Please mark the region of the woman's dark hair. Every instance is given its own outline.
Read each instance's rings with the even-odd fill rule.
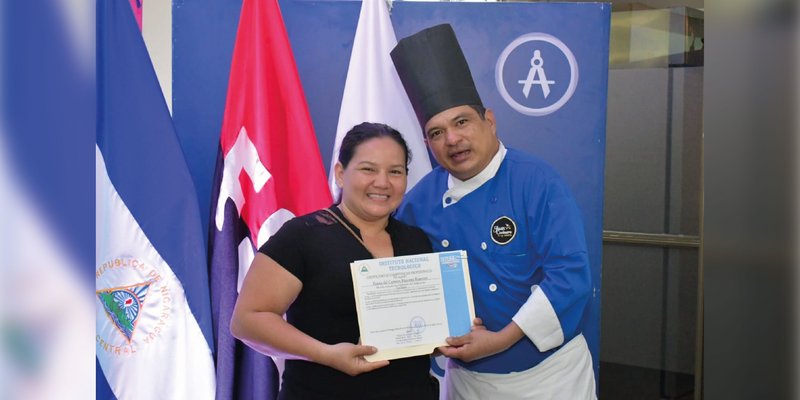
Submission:
[[[373,138],[387,137],[392,139],[401,146],[405,155],[405,159],[406,173],[412,155],[405,140],[399,132],[393,128],[385,124],[377,123],[364,122],[355,126],[346,134],[341,143],[338,160],[342,166],[346,168],[353,156],[357,147],[362,143]]]

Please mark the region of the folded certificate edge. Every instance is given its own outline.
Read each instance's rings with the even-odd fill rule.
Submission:
[[[463,275],[468,305],[468,312],[470,317],[470,321],[469,325],[472,326],[472,323],[476,318],[473,295],[471,283],[471,278],[469,270],[468,259],[467,252],[464,250],[460,250],[463,263]]]
[[[442,346],[447,346],[446,341],[438,344],[422,344],[411,346],[381,350],[379,349],[375,354],[364,356],[367,361],[372,362],[384,360],[392,360],[416,356],[432,354],[437,347]]]

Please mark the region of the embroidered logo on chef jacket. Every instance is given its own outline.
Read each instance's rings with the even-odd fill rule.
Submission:
[[[490,233],[493,241],[498,244],[504,245],[510,242],[515,236],[517,229],[513,220],[506,216],[502,216],[493,222]]]

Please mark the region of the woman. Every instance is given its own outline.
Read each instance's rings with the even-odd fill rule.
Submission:
[[[244,281],[234,312],[231,325],[232,334],[263,354],[287,358],[279,399],[360,399],[437,399],[438,391],[429,373],[429,356],[423,356],[387,361],[368,362],[362,357],[377,352],[373,346],[359,344],[358,324],[349,264],[356,260],[432,252],[431,245],[422,231],[393,219],[390,215],[400,204],[407,185],[407,167],[410,157],[408,147],[399,132],[384,124],[362,123],[351,129],[343,139],[335,172],[337,185],[343,190],[339,204],[288,221],[259,251]]]

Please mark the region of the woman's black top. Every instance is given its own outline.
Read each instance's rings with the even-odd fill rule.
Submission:
[[[347,342],[358,343],[359,331],[350,267],[352,261],[374,258],[367,249],[343,226],[324,209],[287,221],[259,250],[274,260],[301,281],[303,286],[298,296],[287,311],[287,321],[306,334],[328,344]],[[438,399],[438,388],[429,373],[430,361],[428,355],[390,361],[388,366],[353,377],[332,368],[311,362],[287,359],[279,399]],[[391,218],[386,229],[390,236],[395,256],[429,253],[433,250],[423,231]],[[360,231],[347,220],[336,206],[329,207],[358,235]]]

